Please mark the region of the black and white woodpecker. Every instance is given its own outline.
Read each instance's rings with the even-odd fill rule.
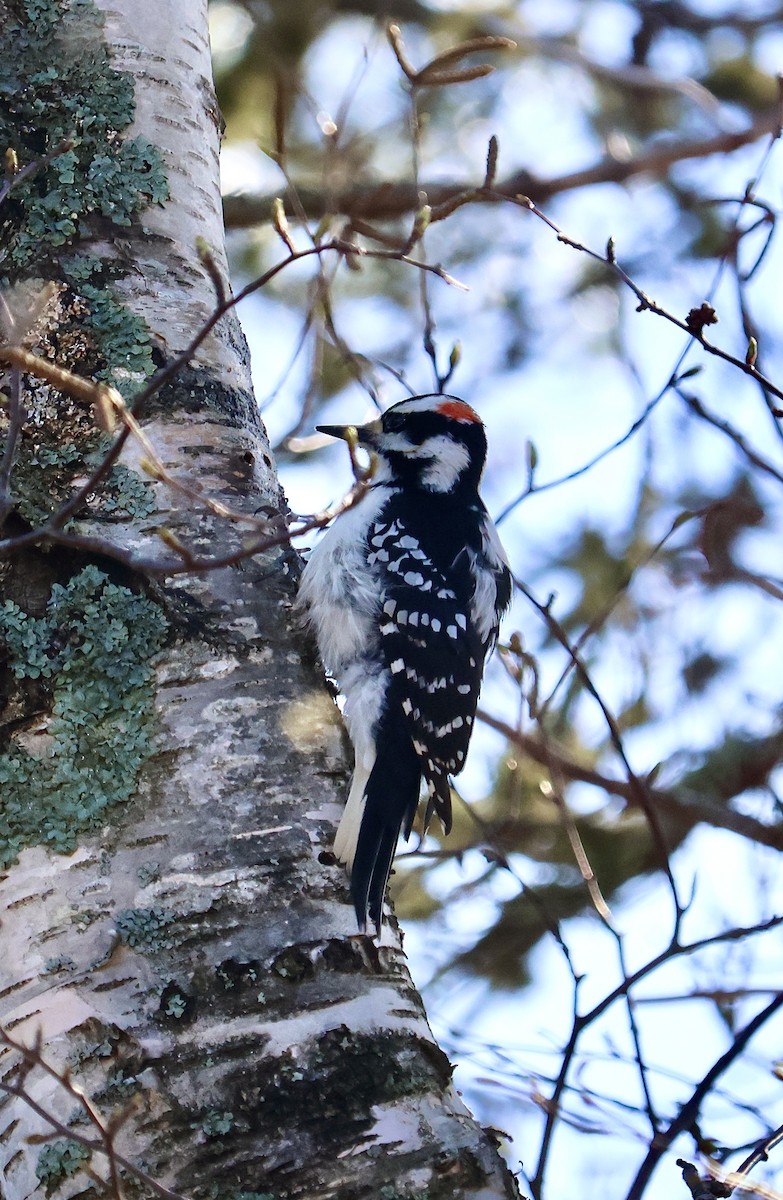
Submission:
[[[477,491],[488,450],[484,426],[475,411],[462,400],[447,395],[426,395],[396,403],[379,418],[363,426],[318,426],[320,431],[342,439],[352,438],[378,456],[370,488],[359,503],[339,516],[310,555],[301,580],[300,593],[324,663],[345,696],[344,715],[355,752],[355,770],[348,800],[335,840],[335,856],[350,869],[352,896],[361,930],[369,917],[380,929],[383,901],[400,830],[409,837],[424,780],[428,794],[425,828],[434,810],[448,833],[451,825],[450,777],[463,769],[474,720],[485,661],[497,641],[499,622],[512,594],[509,568],[494,525]]]

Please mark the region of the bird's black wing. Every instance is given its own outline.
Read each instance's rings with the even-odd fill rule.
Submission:
[[[378,568],[382,583],[382,609],[380,629],[383,655],[391,677],[389,700],[403,714],[430,796],[428,818],[434,807],[448,833],[451,823],[449,775],[458,773],[463,767],[472,730],[484,662],[484,648],[472,624],[468,606],[459,599],[445,571],[439,568],[400,517],[390,522],[373,524],[368,535],[368,562]],[[410,830],[413,813],[407,820],[406,835]]]

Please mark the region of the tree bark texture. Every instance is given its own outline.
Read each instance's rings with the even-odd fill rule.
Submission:
[[[46,519],[47,492],[67,497],[78,483],[95,430],[91,414],[47,383],[25,377],[25,420],[11,484],[24,502],[0,542],[0,642],[8,651],[0,679],[0,812],[5,865],[0,877],[0,1021],[13,1039],[30,1047],[40,1032],[42,1059],[81,1086],[105,1117],[127,1108],[114,1148],[159,1183],[194,1197],[494,1197],[516,1195],[512,1179],[452,1088],[448,1061],[433,1041],[392,921],[379,945],[356,934],[343,871],[327,857],[346,782],[341,725],[293,609],[299,560],[285,546],[219,570],[160,579],[150,567],[172,558],[171,537],[213,556],[240,547],[247,531],[138,470],[145,451],[131,438],[114,473],[85,503],[68,530],[136,556],[138,569],[89,548],[45,543],[7,554],[13,535]],[[0,5],[11,34],[0,47],[0,59],[27,54],[26,71],[36,73],[36,37],[57,74],[41,128],[73,91],[77,64],[96,51],[84,21],[110,50],[103,78],[108,148],[75,165],[76,188],[110,174],[106,199],[83,210],[74,231],[35,254],[19,234],[41,197],[11,209],[7,278],[54,282],[27,345],[82,375],[94,371],[132,394],[148,375],[183,349],[215,303],[212,284],[193,247],[202,236],[225,277],[217,170],[219,123],[209,69],[205,0],[138,0],[68,7],[52,0],[49,25],[25,3]],[[167,473],[250,516],[263,512],[279,522],[286,509],[251,392],[246,348],[231,315],[148,407],[143,427]],[[90,1153],[52,1131],[50,1116],[76,1134],[95,1136],[62,1081],[35,1066],[22,1080],[19,1055],[8,1048],[0,1056],[0,1189],[7,1200],[82,1195],[93,1187],[82,1170]],[[105,307],[109,296],[117,322],[126,320],[131,349],[112,358]],[[135,101],[123,120],[116,96],[131,80]],[[95,1152],[89,1165],[105,1178],[107,1157]],[[123,1171],[128,1196],[147,1188]],[[136,188],[136,201],[111,209]]]

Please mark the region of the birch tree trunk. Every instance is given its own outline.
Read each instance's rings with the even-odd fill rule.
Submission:
[[[243,527],[139,470],[147,451],[135,438],[62,531],[50,519],[107,450],[90,407],[28,373],[22,380],[21,430],[12,430],[17,372],[9,371],[0,509],[8,514],[0,538],[0,703],[0,1020],[13,1043],[30,1048],[41,1033],[40,1063],[7,1046],[0,1058],[0,1160],[5,1200],[81,1195],[93,1188],[85,1167],[112,1183],[113,1170],[132,1196],[149,1190],[124,1164],[90,1148],[103,1136],[68,1083],[82,1087],[104,1121],[104,1144],[159,1184],[195,1197],[514,1196],[514,1182],[450,1085],[450,1065],[433,1041],[393,925],[379,945],[357,935],[342,869],[325,861],[347,778],[339,720],[292,612],[298,561],[286,547],[203,574],[158,575],[178,541],[212,557],[242,547]],[[0,210],[7,338],[80,375],[111,381],[129,399],[188,343],[215,305],[213,284],[194,248],[199,237],[212,247],[213,268],[226,278],[218,182],[219,119],[209,72],[206,0],[0,0],[0,132],[22,168],[68,138],[71,144],[35,175],[14,183]],[[251,390],[246,350],[236,319],[229,313],[191,361],[158,391],[144,413],[144,431],[168,474],[249,515],[285,511]],[[124,1110],[118,1129],[105,1123]]]

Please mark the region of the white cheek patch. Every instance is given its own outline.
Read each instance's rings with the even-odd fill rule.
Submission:
[[[422,471],[421,480],[423,485],[437,492],[448,492],[468,465],[470,460],[470,454],[468,448],[464,443],[455,441],[447,435],[440,435],[428,439],[412,453],[411,457],[421,457],[434,460]]]

